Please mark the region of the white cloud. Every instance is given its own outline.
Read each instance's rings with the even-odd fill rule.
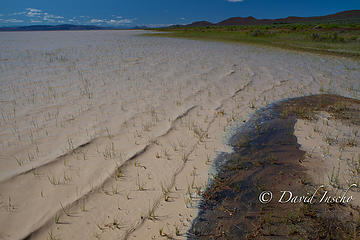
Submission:
[[[105,19],[92,19],[91,18],[90,23],[101,24],[116,25],[129,24],[133,22],[133,20],[131,19],[109,19],[111,20]]]
[[[63,19],[65,17],[61,16],[58,16],[50,14],[49,14],[45,12],[44,15],[49,18]]]
[[[130,19],[126,19],[116,20],[112,19],[108,21],[105,22],[112,25],[115,25],[128,24],[132,23],[132,20]]]
[[[39,13],[43,11],[38,9],[32,8],[27,8],[25,9],[31,12],[38,12]]]
[[[45,17],[41,20],[49,22],[55,22],[55,20],[54,19],[50,19]]]
[[[105,20],[97,19],[91,19],[90,22],[93,23],[103,23],[104,21]]]
[[[37,9],[33,8],[28,8],[24,9],[27,10],[26,14],[25,12],[26,16],[31,17],[40,17],[41,13],[42,15],[42,10]]]
[[[23,12],[15,12],[8,15],[15,15],[13,16],[18,15],[23,15],[27,13],[26,11],[21,11]]]
[[[19,23],[23,22],[23,20],[17,19],[6,19],[3,21],[10,23]]]
[[[68,22],[73,23],[80,23],[79,20],[75,19],[77,18],[75,17],[72,18],[67,20]]]
[[[43,16],[43,21],[52,22],[60,22],[59,18],[60,19],[64,19],[64,17],[63,16],[59,16],[51,14],[45,12]]]
[[[8,17],[3,17],[2,22],[13,23],[18,23],[22,22],[27,23],[37,23],[41,22],[48,23],[68,23],[85,24],[108,25],[116,26],[117,25],[125,25],[133,23],[136,21],[136,18],[125,18],[117,14],[102,18],[98,18],[89,16],[83,16],[85,15],[70,17],[69,18],[49,13],[37,8],[25,8],[23,11],[15,12],[6,15]],[[0,14],[0,17],[4,15]],[[17,16],[12,18],[11,16]]]
[[[107,21],[107,23],[112,24],[116,24],[118,21],[112,19],[112,20]]]
[[[26,15],[29,17],[40,17],[41,14],[37,12],[28,12]]]
[[[25,11],[19,12],[15,12],[9,15],[22,15],[33,19],[29,21],[32,22],[37,21],[41,21],[54,22],[59,20],[57,19],[64,19],[64,17],[51,14],[50,14],[39,9],[33,8],[26,8]],[[33,18],[37,18],[40,20],[34,20]]]
[[[229,2],[243,2],[245,0],[226,0]]]

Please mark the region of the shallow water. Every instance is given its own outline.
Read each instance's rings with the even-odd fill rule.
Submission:
[[[263,206],[258,199],[260,193],[265,190],[273,192],[273,199],[279,199],[281,190],[288,190],[300,192],[305,195],[307,187],[299,184],[306,176],[304,167],[299,164],[304,157],[305,152],[301,150],[294,133],[294,127],[298,118],[310,119],[315,116],[315,111],[329,111],[335,118],[348,121],[359,126],[360,106],[360,101],[335,95],[315,95],[284,100],[273,103],[259,110],[244,124],[230,137],[228,143],[234,150],[230,153],[221,153],[214,161],[217,171],[213,180],[204,194],[200,204],[200,211],[198,216],[194,221],[192,227],[188,233],[188,239],[244,239],[256,233],[258,238],[267,234],[260,235],[261,230],[257,229],[266,208],[277,217],[277,223],[270,223],[272,230],[272,235],[279,238],[289,236],[287,230],[287,218],[296,208],[289,207],[273,202]],[[302,219],[296,224],[306,229],[306,235],[292,234],[296,239],[300,237],[314,237],[309,229],[314,227],[306,219]],[[311,211],[316,211],[317,215],[311,217],[319,222],[326,221],[321,215],[328,211],[321,206],[317,206]],[[340,111],[334,110],[339,103],[345,103],[349,107]],[[336,213],[340,216],[348,214],[345,209],[338,209],[328,215]],[[357,222],[348,222],[344,220],[343,225],[351,224],[356,227]],[[346,230],[342,228],[333,235],[343,234]],[[340,217],[333,221],[343,221]],[[355,108],[350,106],[355,103]],[[326,228],[320,230],[327,231]]]

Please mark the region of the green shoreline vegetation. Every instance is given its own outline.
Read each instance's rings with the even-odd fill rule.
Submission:
[[[307,23],[303,24],[298,23],[294,24],[278,24],[264,25],[242,26],[215,26],[193,27],[177,26],[173,27],[152,29],[162,33],[149,33],[144,35],[151,36],[156,36],[182,38],[201,40],[222,41],[229,42],[248,43],[264,45],[289,49],[348,57],[354,58],[360,61],[360,23],[323,23],[319,24],[313,23]]]

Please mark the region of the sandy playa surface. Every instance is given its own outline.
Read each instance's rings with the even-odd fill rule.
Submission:
[[[345,124],[341,121],[337,121],[325,112],[320,112],[315,121],[298,120],[295,129],[295,133],[298,139],[298,143],[301,144],[303,150],[307,152],[303,164],[308,170],[308,174],[312,176],[312,180],[318,185],[323,185],[335,192],[342,192],[343,189],[347,189],[350,184],[354,183],[360,186],[360,139],[358,126],[349,123]],[[355,198],[352,202],[355,206],[360,206],[360,192],[355,188],[351,195]]]
[[[280,99],[326,92],[359,99],[360,71],[359,63],[337,57],[331,57],[244,45],[139,36],[140,31],[89,31],[85,32],[26,32],[0,33],[0,169],[0,239],[101,239],[156,239],[167,236],[182,240],[198,212],[196,207],[201,193],[207,187],[210,165],[218,151],[229,151],[224,144],[229,129],[247,120],[256,109]],[[304,129],[297,133],[305,149],[311,147],[313,139],[309,142],[307,130],[317,126],[323,130],[322,123],[311,123],[299,122],[297,129]],[[332,160],[327,168],[330,172],[336,162]],[[344,127],[331,122],[341,133]],[[335,156],[336,148],[330,148],[328,152]],[[347,158],[351,158],[352,154],[342,154]],[[344,131],[352,133],[352,129]],[[320,150],[314,154],[320,155]]]

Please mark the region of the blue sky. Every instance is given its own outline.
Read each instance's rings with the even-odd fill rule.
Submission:
[[[312,16],[329,14],[345,10],[360,9],[360,0],[150,0],[78,0],[2,0],[0,11],[0,26],[12,26],[27,25],[48,24],[52,25],[68,23],[77,24],[86,24],[106,26],[117,26],[121,25],[130,26],[140,25],[155,26],[159,26],[175,24],[185,24],[201,20],[205,20],[213,22],[217,22],[230,17],[239,16],[243,17],[252,16],[259,18],[277,18],[291,16]]]

